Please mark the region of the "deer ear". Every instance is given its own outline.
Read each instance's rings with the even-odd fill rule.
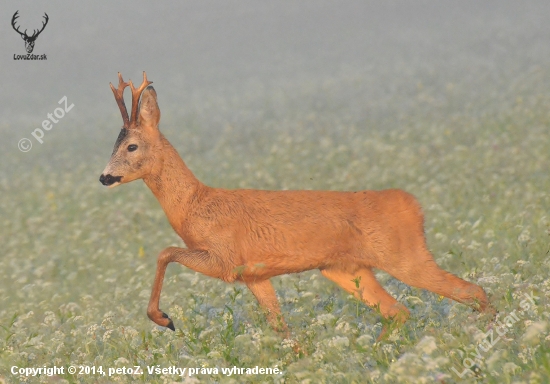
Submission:
[[[157,102],[157,97],[156,92],[152,86],[148,86],[143,92],[141,98],[139,110],[139,124],[143,126],[149,126],[147,127],[157,128],[160,120],[160,111]]]

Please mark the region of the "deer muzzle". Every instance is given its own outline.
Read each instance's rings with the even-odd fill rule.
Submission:
[[[111,174],[107,174],[107,175],[102,174],[99,179],[100,182],[105,186],[109,186],[113,185],[113,184],[121,181],[122,177],[123,176],[112,176]]]

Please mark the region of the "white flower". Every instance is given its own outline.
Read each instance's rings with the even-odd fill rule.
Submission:
[[[382,347],[382,351],[383,349],[384,353],[389,354],[393,352],[394,350],[395,349],[393,344],[385,344]]]
[[[374,338],[371,335],[365,334],[356,339],[356,343],[365,348],[365,347],[372,346]]]
[[[539,342],[540,335],[546,332],[547,326],[548,328],[548,323],[544,321],[538,321],[540,322],[535,322],[530,325],[526,330],[523,336],[523,341],[529,344],[534,344]]]
[[[530,232],[528,229],[524,229],[518,237],[518,241],[522,243],[525,243],[530,241],[531,239]]]
[[[45,317],[43,322],[45,325],[54,326],[58,325],[58,322],[56,316],[53,312],[49,311],[46,311],[45,313]]]
[[[323,325],[327,325],[333,322],[335,318],[335,316],[329,313],[327,314],[322,314],[317,316],[316,321],[318,324]]]
[[[486,276],[478,279],[478,283],[482,285],[489,284],[494,284],[499,282],[500,280],[500,278],[496,276]]]
[[[222,357],[222,355],[217,351],[212,351],[208,353],[207,356],[208,357],[212,359],[218,359]]]
[[[104,333],[103,338],[103,340],[104,342],[109,340],[110,339],[112,334],[115,331],[113,330],[108,330]]]
[[[432,336],[424,336],[416,346],[415,349],[420,353],[428,354],[429,355],[438,348],[437,347],[435,340],[436,339]]]
[[[129,365],[130,362],[125,358],[124,357],[120,357],[114,361],[115,365],[123,365],[121,366]]]
[[[233,315],[232,314],[228,312],[224,312],[222,316],[222,318],[226,323],[231,321],[233,319]]]
[[[345,333],[349,333],[351,331],[351,327],[348,322],[343,321],[338,323],[335,329],[341,331]]]
[[[439,232],[437,233],[436,233],[434,237],[436,238],[434,239],[441,240],[442,242],[446,242],[447,241],[447,237],[446,235]]]
[[[520,367],[515,364],[511,362],[508,362],[504,364],[503,368],[503,372],[507,374],[514,374],[516,370],[520,369]]]
[[[90,326],[87,331],[87,335],[90,336],[94,335],[97,330],[100,327],[96,324],[94,324]]]
[[[481,245],[481,244],[474,240],[472,240],[470,244],[470,245],[467,246],[467,249],[472,250],[479,248]]]
[[[127,326],[123,326],[125,327],[121,327],[121,332],[125,335],[131,338],[135,337],[139,335],[139,332],[135,329],[133,327]]]
[[[349,340],[348,338],[344,336],[345,337],[336,336],[331,339],[329,343],[329,346],[332,347],[339,349],[343,349],[349,347]]]
[[[284,349],[289,349],[293,348],[296,344],[296,341],[291,339],[284,339],[281,344]],[[234,339],[237,340],[237,338]]]

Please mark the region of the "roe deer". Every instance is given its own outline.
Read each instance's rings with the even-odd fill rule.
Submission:
[[[482,287],[465,281],[437,266],[426,245],[421,207],[412,195],[399,189],[350,192],[326,191],[278,191],[212,188],[201,183],[187,167],[174,148],[159,130],[160,112],[155,91],[144,73],[142,85],[137,90],[131,82],[124,82],[120,73],[118,89],[110,84],[121,112],[124,124],[115,144],[111,159],[100,177],[101,184],[112,187],[142,178],[160,203],[172,227],[185,243],[187,248],[168,247],[159,254],[156,273],[147,312],[148,317],[157,324],[175,330],[173,322],[158,306],[167,264],[177,262],[193,270],[229,283],[237,281],[245,283],[258,301],[272,327],[288,335],[288,329],[282,317],[275,291],[269,279],[274,276],[316,269],[369,306],[378,308],[383,316],[403,323],[409,315],[407,308],[395,300],[376,280],[373,269],[380,269],[411,286],[425,289],[467,305],[479,311],[492,310]],[[124,89],[129,85],[132,93],[132,109],[130,119],[123,98]]]

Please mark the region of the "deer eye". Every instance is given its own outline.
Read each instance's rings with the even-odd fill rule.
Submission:
[[[134,144],[132,144],[127,147],[127,148],[129,152],[133,152],[133,151],[137,150],[138,146]]]

